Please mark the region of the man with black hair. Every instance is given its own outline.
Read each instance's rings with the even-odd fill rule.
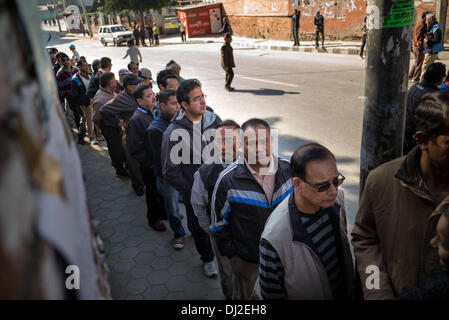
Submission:
[[[88,72],[89,68],[87,61],[81,59],[77,64],[79,71],[72,79],[72,107],[75,113],[76,111],[75,117],[79,117],[74,119],[78,126],[79,131],[78,136],[78,144],[88,144],[84,141],[84,137],[86,133],[86,124],[88,128],[88,132],[90,140],[93,140],[92,108],[90,101],[90,99],[87,95],[87,88],[90,80],[90,76]],[[82,117],[82,121],[78,118]]]
[[[299,46],[300,44],[298,34],[299,29],[300,25],[300,18],[301,14],[299,10],[298,9],[294,9],[294,13],[291,15],[290,15],[292,23],[292,34],[294,42],[294,45],[292,46]]]
[[[365,299],[393,299],[402,293],[405,288],[414,286],[431,274],[441,271],[437,249],[430,244],[431,239],[435,236],[437,223],[441,213],[441,205],[449,201],[449,93],[442,91],[435,91],[423,96],[415,112],[416,130],[414,136],[417,145],[405,156],[384,164],[371,171],[366,181],[352,233],[352,239],[358,270],[362,284],[370,283],[374,269],[377,279],[377,285],[362,286]]]
[[[134,62],[130,62],[127,66],[128,70],[133,74],[137,76],[138,76],[139,72],[139,67],[138,63]]]
[[[407,94],[406,115],[406,119],[403,148],[403,154],[405,155],[416,145],[413,139],[413,136],[416,131],[414,117],[415,111],[423,95],[427,93],[440,90],[437,88],[443,81],[446,71],[445,65],[441,63],[433,63],[428,68],[421,82],[422,83],[415,84],[410,88]]]
[[[438,59],[438,53],[443,51],[443,37],[442,30],[440,25],[437,21],[436,17],[434,13],[428,13],[426,16],[426,20],[427,32],[424,38],[424,58],[422,68],[421,81],[428,67]]]
[[[137,109],[129,121],[127,128],[127,146],[132,157],[139,161],[141,174],[146,188],[146,198],[148,223],[154,230],[162,232],[166,230],[166,227],[162,220],[165,214],[158,196],[156,177],[154,172],[153,153],[152,149],[150,145],[146,131],[154,119],[152,112],[156,102],[156,98],[154,92],[148,85],[141,84],[133,91],[133,96],[138,105]]]
[[[102,117],[99,111],[105,104],[111,101],[115,98],[117,94],[115,92],[117,84],[114,73],[110,72],[101,72],[99,79],[99,83],[100,87],[95,95],[92,100],[93,114],[94,129],[95,133],[95,138],[91,140],[91,144],[98,144],[99,141],[104,141],[104,139],[101,131],[102,121]]]
[[[100,87],[99,80],[102,73],[107,72],[111,72],[112,68],[112,61],[110,58],[106,57],[102,57],[100,60],[100,65],[99,63],[100,69],[96,72],[95,76],[92,76],[90,80],[87,92],[87,95],[91,98],[93,98],[99,89]]]
[[[318,143],[311,143],[298,148],[294,153],[290,162],[290,169],[292,177],[293,191],[290,196],[283,200],[270,216],[266,223],[261,237],[260,248],[259,283],[261,298],[266,299],[315,300],[347,300],[353,298],[354,280],[354,270],[347,232],[347,227],[343,191],[337,188],[344,182],[344,177],[338,172],[335,157],[328,149]]]
[[[322,47],[324,50],[324,42],[325,38],[324,33],[324,18],[321,14],[319,10],[318,9],[315,13],[314,22],[316,30],[315,31],[315,36],[316,48],[318,48],[319,44],[319,38],[321,34],[322,42]]]
[[[130,62],[133,62],[137,64],[138,67],[140,61],[141,64],[142,62],[142,56],[138,47],[134,45],[134,41],[132,40],[128,40],[127,44],[128,48],[125,55],[122,59],[126,59],[129,55],[130,59]]]
[[[280,202],[290,194],[292,186],[288,160],[272,153],[272,138],[270,132],[270,127],[266,121],[257,118],[246,121],[242,126],[244,145],[244,161],[235,162],[227,167],[218,177],[211,199],[211,230],[221,255],[229,257],[235,280],[233,292],[233,298],[247,300],[251,299],[251,295],[258,275],[259,251],[259,242],[266,220]]]
[[[207,232],[210,232],[209,227],[211,223],[211,217],[210,204],[212,197],[214,187],[220,173],[229,165],[237,159],[239,145],[240,125],[232,120],[225,120],[218,125],[215,132],[214,149],[214,156],[203,164],[194,175],[194,181],[192,189],[191,202],[192,207],[201,227]],[[222,290],[227,300],[231,300],[233,296],[233,279],[232,270],[229,259],[225,256],[221,255],[213,237],[211,237],[211,243],[217,260]]]
[[[232,79],[233,81],[234,75],[233,68],[235,68],[234,58],[233,53],[233,49],[231,45],[232,40],[232,36],[228,33],[227,32],[224,36],[225,44],[222,46],[221,51],[221,65],[226,74],[225,89],[228,91],[235,91],[235,89],[231,87]]]
[[[149,125],[147,132],[148,138],[153,154],[153,161],[155,174],[157,178],[157,188],[158,192],[162,198],[170,226],[175,235],[172,244],[174,249],[179,250],[184,247],[184,241],[185,231],[182,225],[178,204],[179,200],[179,192],[164,180],[162,173],[161,158],[162,141],[164,132],[168,127],[172,118],[176,115],[180,108],[179,104],[176,97],[176,91],[172,90],[164,90],[159,95],[159,104],[160,108],[158,117]]]
[[[183,195],[186,208],[188,223],[188,227],[194,237],[196,248],[200,255],[203,262],[203,271],[207,277],[215,277],[218,273],[214,261],[214,256],[208,234],[200,226],[191,206],[190,201],[191,192],[194,174],[206,159],[203,159],[203,152],[208,142],[201,138],[205,132],[210,133],[210,129],[215,129],[222,120],[210,109],[208,109],[205,101],[206,97],[201,88],[201,83],[196,79],[189,79],[180,84],[176,92],[177,99],[182,108],[173,119],[163,136],[161,161],[162,165],[163,176],[166,181]]]
[[[59,70],[56,75],[56,79],[59,95],[64,111],[67,112],[66,107],[72,109],[71,103],[72,93],[71,91],[72,87],[72,79],[75,74],[79,71],[77,68],[71,66],[71,62],[69,57],[65,54],[61,53],[60,57],[62,66]],[[75,114],[75,121],[78,119]],[[78,126],[79,128],[79,123],[76,123]]]

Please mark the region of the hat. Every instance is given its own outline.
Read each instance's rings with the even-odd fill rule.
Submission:
[[[180,72],[181,68],[179,64],[175,63],[173,63],[166,67],[167,70],[170,70]]]
[[[314,13],[316,14],[320,14],[320,11],[318,10]]]
[[[142,80],[142,79],[133,74],[129,74],[125,76],[123,80],[123,84],[124,86],[131,85],[136,85],[143,81]]]
[[[122,75],[126,75],[130,74],[130,71],[127,69],[120,69],[119,72],[119,76]]]
[[[69,48],[74,49],[75,49],[75,45],[73,44],[72,43],[69,47]]]
[[[147,79],[152,79],[152,74],[150,70],[146,68],[141,68],[139,71],[139,76]]]

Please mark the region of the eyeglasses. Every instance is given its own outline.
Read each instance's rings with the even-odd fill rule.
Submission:
[[[207,95],[203,94],[201,95],[203,96],[198,96],[192,99],[190,102],[200,102],[201,100],[205,100],[207,97]]]
[[[70,60],[71,59],[66,58],[62,58],[61,60],[62,62],[66,62]]]
[[[342,184],[344,182],[345,178],[342,174],[338,173],[340,174],[331,181],[333,182],[326,182],[322,184],[316,185],[309,183],[306,179],[302,178],[301,179],[317,191],[320,192],[324,192],[328,190],[330,188],[331,184],[335,186],[336,188]]]

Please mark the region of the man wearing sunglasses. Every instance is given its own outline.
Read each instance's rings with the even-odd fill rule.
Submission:
[[[344,176],[338,172],[334,155],[327,148],[315,143],[299,147],[291,157],[290,168],[294,190],[291,195],[281,202],[268,219],[261,237],[260,250],[259,283],[261,297],[265,299],[316,300],[347,300],[353,297],[354,271],[347,234],[343,192],[337,188],[344,182]]]

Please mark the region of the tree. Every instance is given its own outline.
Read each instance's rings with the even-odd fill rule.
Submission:
[[[106,13],[110,14],[119,12],[123,10],[129,9],[135,12],[142,14],[146,10],[151,10],[151,9],[160,11],[162,8],[167,7],[173,5],[174,1],[170,0],[105,0],[104,8]]]

